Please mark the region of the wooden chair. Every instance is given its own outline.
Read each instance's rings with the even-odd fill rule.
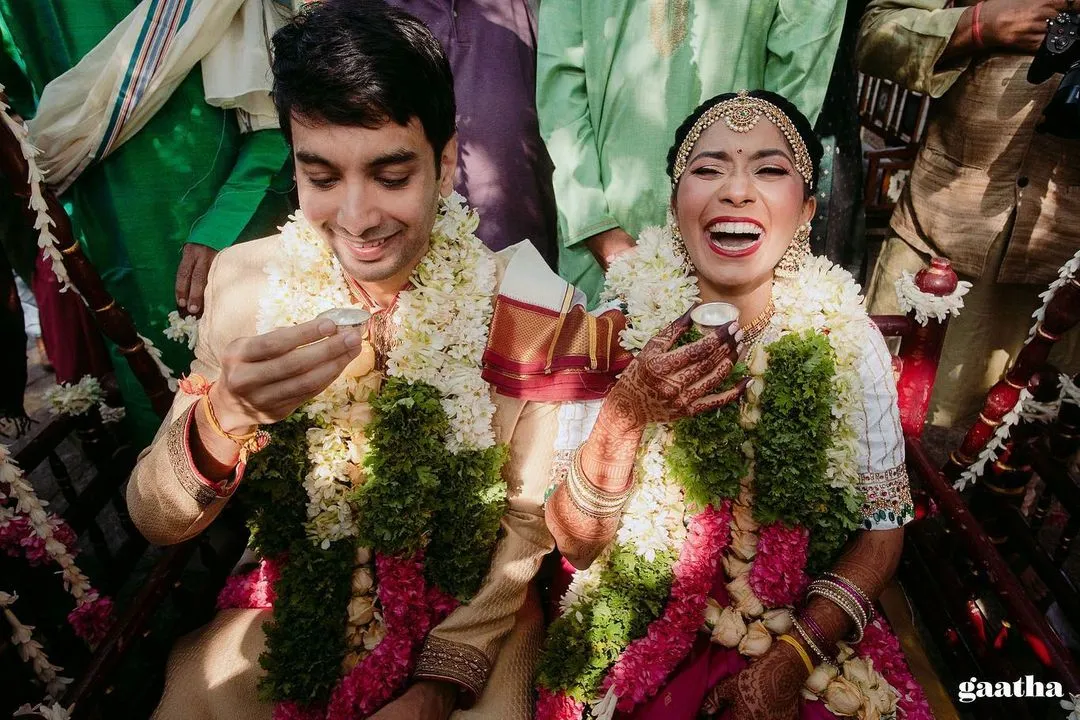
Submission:
[[[947,323],[931,320],[926,327],[915,326],[909,318],[875,318],[886,334],[903,337],[897,365],[902,419],[918,520],[908,526],[900,578],[956,682],[971,679],[1012,682],[1029,674],[1044,682],[1059,681],[1067,694],[1080,692],[1080,674],[1070,651],[1046,618],[1052,603],[1076,626],[1078,605],[1074,584],[1061,568],[1080,529],[1080,492],[1077,475],[1066,463],[1079,446],[1080,408],[1066,404],[1055,423],[1047,429],[1022,426],[1005,454],[996,461],[967,500],[952,486],[991,438],[1006,413],[1013,409],[1022,389],[1037,386],[1040,369],[1047,379],[1045,360],[1054,341],[1080,319],[1080,285],[1074,281],[1057,291],[1038,333],[1021,352],[1001,382],[991,390],[979,420],[942,469],[929,458],[920,438]],[[1039,718],[1056,707],[1057,700],[982,700],[975,709],[979,718]],[[1037,539],[1052,505],[1067,516],[1049,549]],[[932,275],[920,273],[916,283],[925,291],[941,295],[950,290],[950,283],[932,283]],[[1041,479],[1041,488],[1034,496],[1029,513],[1019,508],[1034,471]],[[1013,569],[1035,576],[1044,590],[1041,596],[1033,596]],[[935,268],[951,273],[946,261],[935,259]],[[1044,397],[1056,391],[1049,382]]]
[[[892,82],[860,73],[858,101],[859,122],[864,132],[874,134],[882,147],[865,151],[866,166],[864,196],[867,235],[872,238],[883,239],[889,234],[888,224],[901,188],[911,170],[925,132],[931,98],[907,90]]]

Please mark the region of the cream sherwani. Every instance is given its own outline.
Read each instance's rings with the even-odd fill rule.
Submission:
[[[531,717],[531,683],[542,632],[542,618],[538,597],[531,583],[543,557],[555,546],[544,522],[543,501],[551,473],[554,441],[558,430],[557,405],[515,399],[494,393],[496,440],[510,446],[510,458],[503,469],[510,501],[488,577],[472,602],[457,609],[430,633],[420,660],[416,677],[450,680],[463,688],[465,696],[479,696],[475,706],[455,712],[455,719],[511,720]],[[257,659],[266,645],[262,625],[270,618],[270,610],[224,610],[207,625],[179,642],[170,660],[163,699],[154,717],[163,720],[239,720],[271,717],[271,706],[257,698],[257,681],[262,672]],[[187,426],[196,397],[179,393],[152,445],[141,455],[126,491],[131,518],[151,543],[175,544],[201,533],[220,512],[240,481],[213,488],[193,467],[187,445]],[[258,301],[268,281],[263,269],[268,259],[281,252],[281,238],[276,236],[230,247],[218,255],[211,269],[192,371],[214,381],[220,374],[222,353],[233,339],[255,335]],[[500,283],[514,252],[536,252],[522,244],[498,255]]]

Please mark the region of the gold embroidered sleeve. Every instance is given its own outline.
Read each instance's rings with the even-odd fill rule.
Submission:
[[[860,475],[859,489],[866,495],[861,513],[864,528],[870,530],[886,530],[900,527],[914,519],[914,509],[906,466],[902,464],[885,471]]]
[[[421,679],[448,681],[458,685],[470,695],[473,700],[480,696],[491,671],[491,663],[485,654],[473,646],[442,639],[432,634],[425,643],[418,661],[415,677]]]
[[[128,511],[133,522],[150,542],[159,545],[175,544],[195,536],[208,526],[221,510],[236,487],[239,476],[218,485],[201,476],[194,467],[188,441],[197,396],[178,392],[168,413],[151,445],[142,452],[129,480],[126,492]],[[220,279],[222,253],[211,267],[205,298],[206,312],[200,321],[198,340],[190,372],[199,374],[212,381],[219,376],[218,350],[224,342],[216,331],[214,317],[224,312],[217,300],[223,283]]]

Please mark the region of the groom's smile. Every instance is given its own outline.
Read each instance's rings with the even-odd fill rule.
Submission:
[[[376,127],[350,126],[314,121],[294,115],[291,126],[296,160],[299,201],[306,218],[329,245],[346,271],[369,291],[393,293],[402,286],[427,249],[438,206],[438,195],[450,192],[456,160],[456,143],[448,143],[437,164],[433,149],[416,117],[404,125],[389,120]]]

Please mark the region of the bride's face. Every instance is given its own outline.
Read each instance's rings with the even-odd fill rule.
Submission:
[[[673,201],[676,220],[699,279],[719,290],[753,287],[770,280],[774,269],[790,243],[799,225],[808,222],[816,209],[815,197],[807,194],[803,178],[796,172],[793,153],[778,128],[762,117],[750,132],[736,133],[720,120],[704,131],[691,151]]]

